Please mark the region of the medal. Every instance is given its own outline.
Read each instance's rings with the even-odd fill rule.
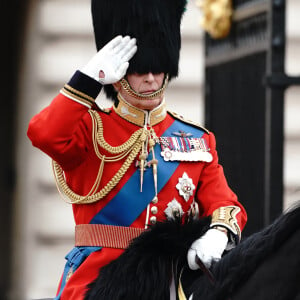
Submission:
[[[182,196],[186,202],[189,200],[190,196],[192,196],[195,189],[195,185],[193,183],[192,179],[188,177],[187,173],[185,172],[184,172],[181,178],[178,179],[178,183],[176,186],[177,190],[178,189],[180,196]]]
[[[210,152],[205,139],[203,138],[191,138],[187,137],[192,135],[191,134],[179,132],[172,133],[177,135],[181,134],[181,137],[160,137],[159,140],[161,147],[161,155],[165,161],[196,161],[211,162],[213,158]]]
[[[170,202],[168,203],[167,207],[164,212],[169,220],[173,220],[178,218],[182,216],[183,214],[183,210],[181,205],[175,198]]]

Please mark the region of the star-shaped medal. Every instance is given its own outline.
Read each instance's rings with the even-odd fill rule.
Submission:
[[[191,195],[192,197],[193,193],[194,189],[195,191],[195,186],[191,178],[189,178],[186,172],[184,172],[182,177],[178,179],[178,183],[176,186],[177,190],[178,189],[180,196],[181,196],[186,200],[184,201],[188,201]]]

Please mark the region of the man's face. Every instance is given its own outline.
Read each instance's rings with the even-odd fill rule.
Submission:
[[[144,74],[140,74],[134,73],[136,74],[131,74],[127,75],[127,80],[133,90],[138,93],[146,95],[155,92],[161,88],[164,80],[164,73],[155,74],[151,73]],[[151,110],[158,106],[162,102],[163,94],[159,95],[157,98],[151,99],[145,99],[141,100],[134,97],[128,94],[121,87],[120,92],[122,96],[127,102],[136,107],[145,110]]]

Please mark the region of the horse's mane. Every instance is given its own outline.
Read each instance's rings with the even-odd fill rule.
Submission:
[[[252,235],[245,239],[235,248],[223,257],[218,263],[214,264],[211,271],[214,275],[216,282],[214,286],[207,282],[209,280],[203,276],[194,282],[193,287],[190,288],[190,293],[196,290],[195,299],[199,299],[197,293],[201,294],[201,299],[226,299],[234,290],[236,291],[243,281],[244,283],[261,263],[273,253],[277,251],[289,238],[298,229],[300,229],[300,208],[299,206],[294,209],[289,211],[282,215],[270,225],[261,231]]]
[[[179,258],[184,257],[186,260],[186,254],[193,241],[208,231],[211,220],[210,216],[196,221],[178,219],[156,224],[132,241],[131,245],[124,252],[119,258],[101,269],[98,278],[88,286],[88,290],[85,296],[85,300],[97,299],[116,300],[138,299],[149,300],[155,299],[164,300],[170,299],[169,293],[171,274],[173,268]]]

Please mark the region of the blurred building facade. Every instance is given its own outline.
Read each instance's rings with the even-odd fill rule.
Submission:
[[[50,103],[63,85],[72,75],[75,70],[83,66],[96,51],[92,31],[89,0],[31,0],[30,7],[20,73],[17,137],[17,181],[15,213],[14,242],[13,288],[10,294],[10,299],[32,299],[53,297],[65,263],[64,256],[73,246],[74,225],[71,206],[63,202],[56,189],[53,178],[50,159],[38,150],[32,147],[26,135],[28,123],[32,116]],[[182,27],[183,36],[179,78],[171,83],[166,98],[170,109],[178,112],[189,119],[204,124],[203,89],[203,62],[202,31],[199,26],[200,12],[193,1],[189,1]],[[285,104],[285,131],[284,184],[285,188],[284,199],[285,209],[300,197],[300,117],[300,103],[298,99],[300,88],[294,87],[287,90]],[[300,21],[296,14],[300,9],[300,3],[296,0],[287,0],[287,48],[286,65],[288,74],[300,74]],[[97,102],[100,106],[108,106],[112,104],[100,96]]]

